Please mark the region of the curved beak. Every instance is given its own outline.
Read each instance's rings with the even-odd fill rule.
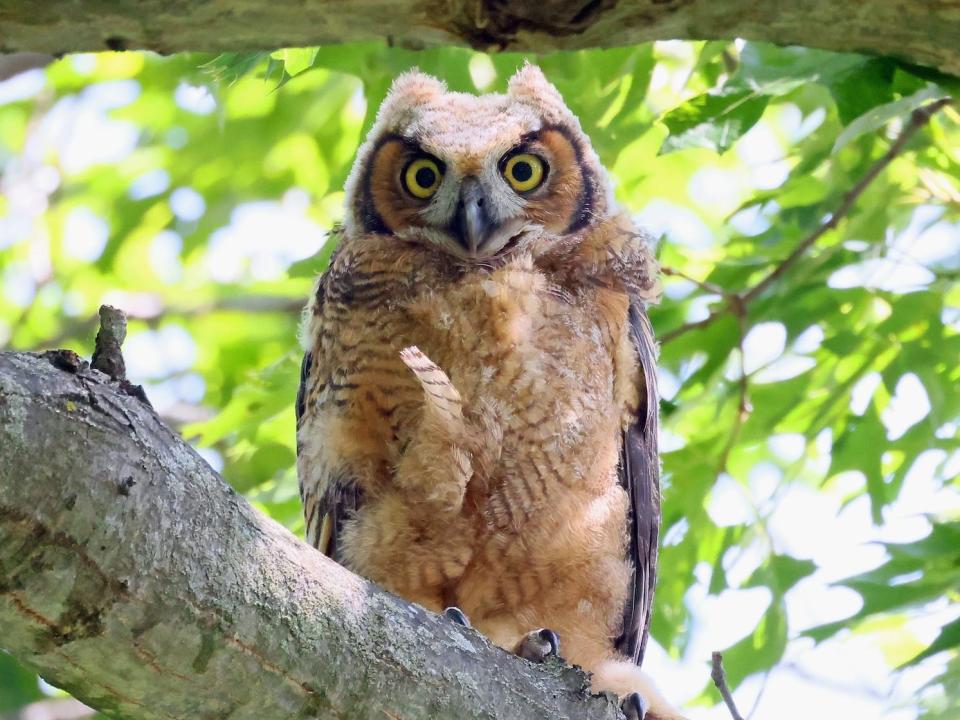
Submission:
[[[473,177],[467,177],[462,181],[460,196],[455,215],[451,224],[450,233],[466,251],[470,256],[476,256],[497,228],[497,224],[492,220],[488,210],[486,199],[479,181]]]

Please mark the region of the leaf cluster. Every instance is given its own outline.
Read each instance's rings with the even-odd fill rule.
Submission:
[[[131,53],[68,57],[48,67],[40,89],[0,106],[0,156],[5,192],[0,203],[0,344],[12,348],[69,347],[88,354],[100,302],[120,305],[131,315],[128,364],[155,403],[250,500],[295,531],[303,531],[296,480],[293,404],[298,378],[298,312],[333,249],[325,232],[342,218],[342,187],[355,151],[395,75],[416,65],[464,92],[503,90],[511,73],[526,59],[539,63],[568,100],[614,179],[619,200],[656,234],[666,294],[650,314],[662,342],[664,530],[653,637],[674,656],[683,656],[696,636],[696,597],[762,589],[770,599],[750,630],[724,652],[731,684],[771,670],[802,640],[882,635],[897,626],[889,653],[892,667],[943,660],[922,698],[930,718],[946,718],[957,707],[960,630],[955,614],[926,640],[910,632],[905,619],[958,606],[960,582],[960,430],[960,153],[960,115],[948,108],[917,133],[839,222],[781,272],[778,268],[831,214],[885,152],[913,110],[955,90],[956,81],[888,59],[740,42],[655,44],[531,57],[447,48],[418,52],[370,44],[167,58]],[[846,577],[827,577],[823,558],[783,529],[817,535],[817,521],[787,523],[783,517],[805,493],[838,514],[862,512],[877,540],[910,507],[921,528],[910,542],[883,541],[881,560]],[[860,598],[860,609],[812,626],[797,626],[788,607],[797,590],[813,582],[849,588]],[[37,699],[36,683],[0,654],[0,711]]]

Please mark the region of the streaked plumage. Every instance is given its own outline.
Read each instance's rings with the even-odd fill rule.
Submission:
[[[606,175],[574,116],[538,69],[527,66],[515,76],[506,95],[473,96],[448,92],[440,82],[414,72],[398,78],[357,158],[347,186],[347,217],[336,250],[306,311],[303,337],[306,351],[298,400],[298,465],[309,541],[322,551],[387,588],[432,610],[458,605],[482,633],[511,650],[532,630],[545,626],[559,633],[564,657],[593,671],[595,688],[642,693],[652,705],[651,718],[673,713],[637,669],[646,643],[655,578],[659,509],[655,348],[644,305],[656,295],[655,267],[643,238],[613,203]]]

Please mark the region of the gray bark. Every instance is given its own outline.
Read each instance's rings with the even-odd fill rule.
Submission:
[[[4,81],[20,73],[30,70],[44,67],[54,60],[53,56],[45,53],[27,52],[23,52],[4,56],[0,56],[0,82]],[[0,35],[0,42],[2,42],[2,35]]]
[[[127,381],[114,382],[67,352],[40,354],[0,353],[0,646],[85,703],[110,715],[134,718],[221,718],[261,720],[328,717],[414,720],[418,718],[616,718],[619,712],[612,696],[590,696],[583,673],[554,660],[538,667],[494,647],[479,635],[391,595],[333,563],[252,508],[152,412]]]
[[[412,47],[439,44],[463,44],[481,49],[548,50],[622,45],[661,39],[730,39],[737,37],[786,44],[896,56],[960,75],[960,16],[956,3],[939,0],[805,0],[801,2],[781,0],[467,0],[325,0],[116,0],[101,2],[0,0],[0,51],[30,50],[57,53],[86,50],[140,48],[167,53],[186,50],[231,51],[381,39]]]

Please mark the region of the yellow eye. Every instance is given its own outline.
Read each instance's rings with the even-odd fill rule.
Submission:
[[[502,173],[513,189],[518,192],[526,192],[534,189],[542,183],[545,176],[546,165],[542,159],[535,155],[527,153],[519,153],[508,158],[503,167]]]
[[[442,170],[436,161],[429,158],[422,157],[409,162],[403,174],[403,183],[408,192],[415,197],[422,199],[427,199],[433,196],[438,189],[442,178]]]

